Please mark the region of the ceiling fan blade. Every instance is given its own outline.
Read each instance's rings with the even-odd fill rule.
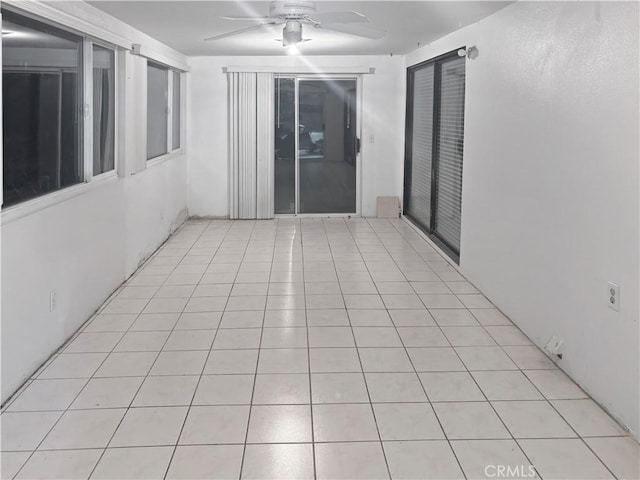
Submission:
[[[230,32],[205,38],[204,41],[216,41],[222,39],[240,34],[258,30],[268,27],[276,25],[283,23],[279,21],[271,21],[268,22],[244,28]]]
[[[386,31],[380,28],[364,24],[330,23],[332,24],[323,24],[317,28],[339,32],[370,39],[380,39],[386,36]]]
[[[220,16],[219,18],[226,20],[241,21],[267,21],[271,19],[270,17],[262,16]]]
[[[369,23],[369,19],[363,14],[353,11],[346,11],[342,12],[335,12],[315,13],[309,17],[323,25],[328,24],[340,23],[344,24],[349,23]]]

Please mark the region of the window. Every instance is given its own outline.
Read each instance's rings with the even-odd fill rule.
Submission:
[[[168,124],[169,70],[165,67],[149,62],[147,66],[147,159],[152,159],[168,152]]]
[[[81,105],[82,101],[82,62],[83,42],[82,38],[40,22],[2,10],[3,106],[4,139],[3,148],[3,184],[4,206],[10,206],[84,181],[84,174],[81,143],[82,133]]]
[[[3,105],[4,126],[3,137],[3,208],[89,180],[95,176],[115,170],[116,156],[115,112],[116,98],[116,51],[49,24],[2,9]]]
[[[93,157],[93,176],[114,170],[115,166],[115,51],[97,45],[93,45]]]
[[[404,214],[431,237],[453,260],[459,261],[460,247],[464,121],[465,81],[465,57],[459,57],[455,51],[408,69],[408,86],[405,157]]]
[[[147,67],[147,159],[150,160],[181,148],[181,73],[148,60]]]

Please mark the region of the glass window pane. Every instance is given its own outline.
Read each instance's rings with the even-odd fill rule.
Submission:
[[[115,51],[94,45],[93,50],[93,175],[95,176],[115,169]]]
[[[168,70],[164,67],[149,62],[147,69],[147,159],[151,159],[167,153],[168,108]]]
[[[411,117],[411,141],[409,153],[411,161],[410,166],[410,177],[411,181],[408,186],[408,194],[405,206],[406,213],[424,229],[429,231],[431,227],[432,163],[434,80],[434,65],[430,64],[412,73],[413,100],[410,111]]]
[[[81,147],[82,125],[80,114],[82,94],[81,72],[82,46],[81,38],[40,22],[3,10],[2,14],[3,112],[4,122],[3,167],[4,207],[84,181]]]
[[[181,74],[178,72],[173,72],[173,82],[172,115],[172,149],[177,151],[181,146],[180,142],[181,136],[181,127],[180,123],[181,117]]]
[[[323,214],[356,213],[356,163],[357,151],[356,80],[299,80],[298,154],[299,158],[299,213]]]
[[[295,152],[295,80],[291,78],[275,78],[275,166],[274,170],[275,182],[275,214],[295,214],[295,185],[296,181]]]
[[[454,51],[448,55],[409,69],[409,86],[407,98],[409,108],[407,116],[405,170],[404,213],[434,240],[454,261],[458,262],[460,249],[462,180],[464,135],[465,71],[466,60]]]

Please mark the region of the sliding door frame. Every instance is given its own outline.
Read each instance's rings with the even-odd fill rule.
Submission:
[[[403,202],[403,216],[407,217],[413,224],[421,230],[440,248],[453,260],[458,264],[460,260],[460,252],[456,249],[437,233],[436,227],[437,188],[439,161],[437,154],[439,149],[439,142],[441,98],[441,75],[442,63],[447,60],[458,57],[457,49],[407,68],[405,139],[404,183]],[[413,141],[414,73],[432,64],[434,68],[433,78],[434,86],[432,121],[431,175],[430,208],[430,225],[425,225],[420,221],[407,212],[407,207],[410,203]]]
[[[282,78],[293,79],[295,84],[295,128],[296,132],[295,139],[295,213],[291,214],[275,214],[274,218],[295,218],[299,217],[306,218],[320,218],[335,217],[340,218],[361,216],[361,204],[362,150],[362,74],[283,74],[274,74],[274,79]],[[356,156],[356,212],[350,213],[300,213],[299,201],[300,203],[299,156],[299,87],[300,81],[309,81],[328,80],[356,80],[356,135],[360,142],[361,149]],[[274,185],[273,194],[275,199],[275,180]],[[275,162],[275,155],[272,155],[272,161]],[[275,174],[275,165],[273,165],[272,170]]]

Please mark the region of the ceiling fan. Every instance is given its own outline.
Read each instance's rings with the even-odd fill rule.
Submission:
[[[331,12],[317,13],[314,1],[306,0],[276,0],[269,3],[269,15],[260,17],[246,16],[233,17],[224,15],[221,19],[261,22],[255,25],[230,32],[206,38],[205,41],[214,41],[233,36],[274,26],[284,24],[281,43],[285,47],[290,47],[307,40],[302,38],[303,30],[303,23],[317,29],[340,32],[371,39],[380,39],[386,35],[386,31],[369,24],[369,19],[363,14],[353,11]]]

